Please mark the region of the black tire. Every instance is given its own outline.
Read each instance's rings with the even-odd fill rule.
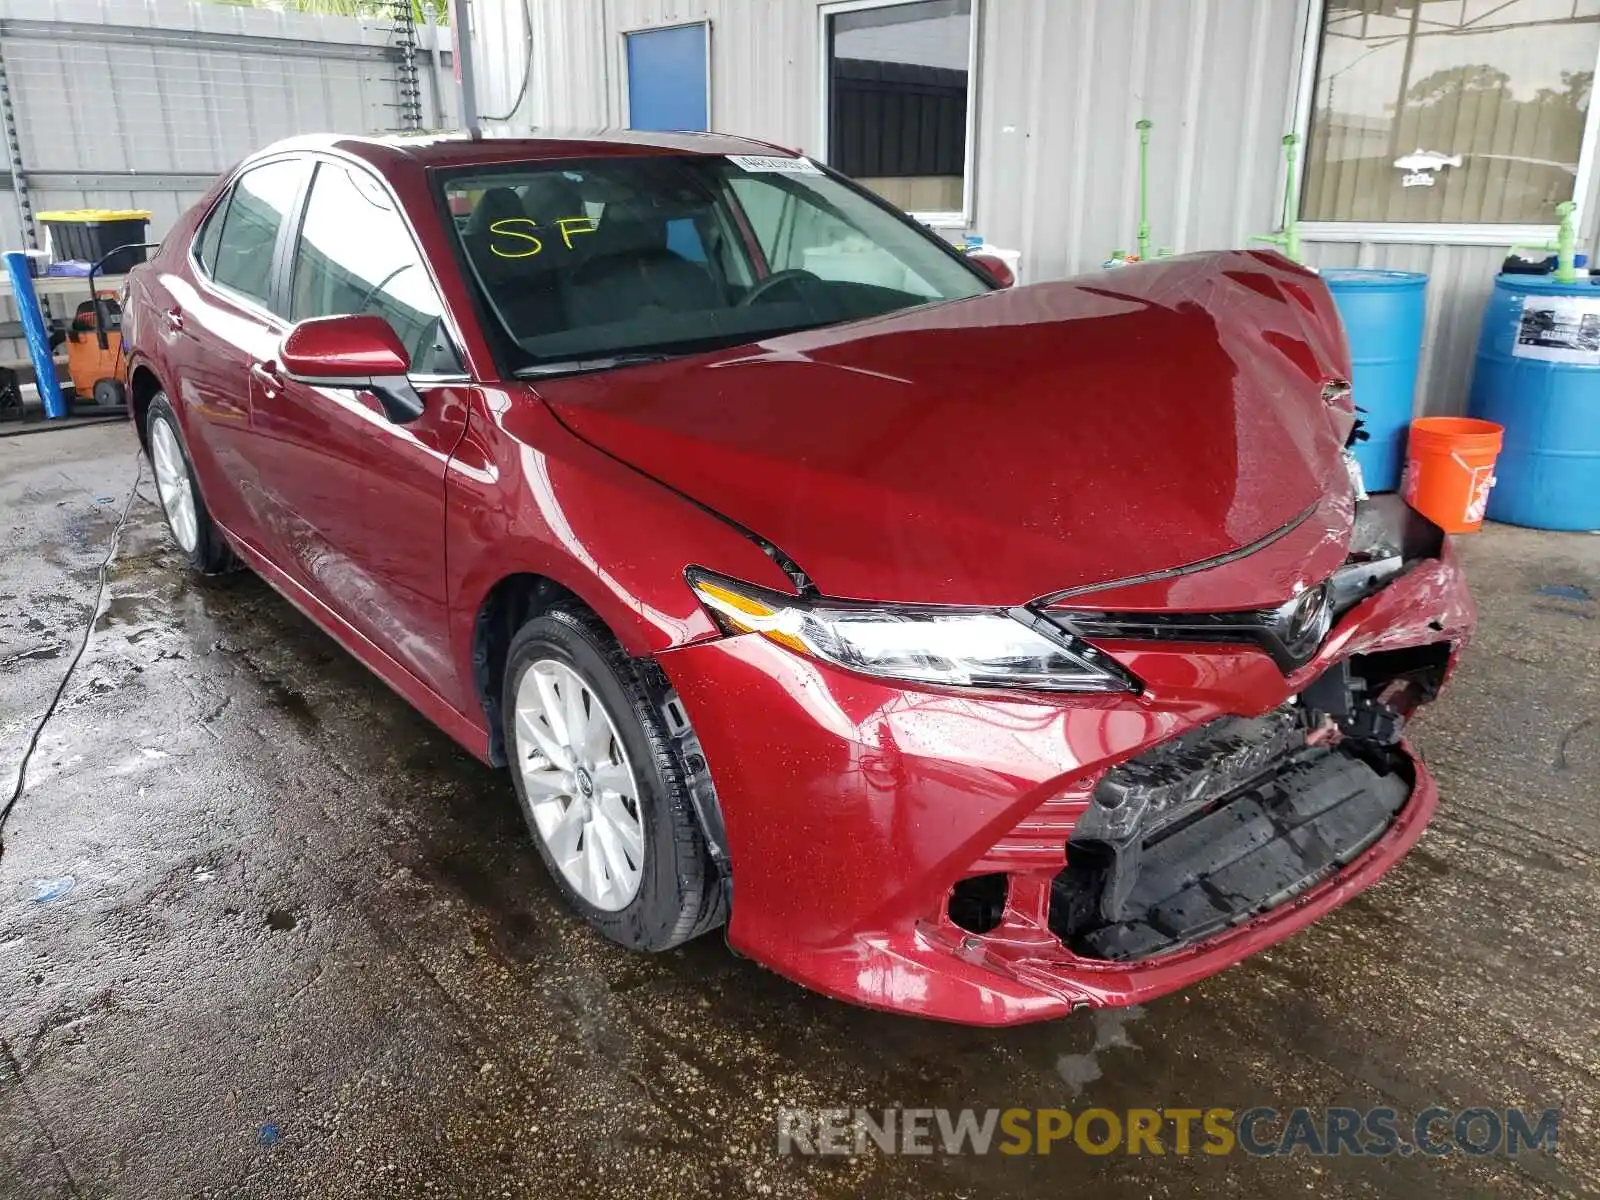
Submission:
[[[157,499],[176,545],[192,569],[206,575],[226,573],[240,565],[230,546],[211,518],[198,484],[180,423],[164,392],[157,392],[151,399],[145,421],[146,442],[153,469],[156,457],[157,422],[164,423],[170,430],[183,464],[185,480],[192,503],[197,535],[193,549],[185,549],[174,527],[173,518],[161,493],[159,479],[157,483]]]
[[[696,775],[685,760],[689,757],[703,774],[704,765],[690,731],[670,732],[662,715],[671,690],[655,665],[630,658],[602,623],[586,611],[553,609],[527,622],[508,646],[501,711],[513,785],[536,847],[563,897],[593,928],[626,947],[647,951],[663,951],[723,925],[728,912],[727,881],[711,857],[689,788]],[[553,858],[537,826],[522,778],[515,727],[516,699],[523,676],[535,662],[551,659],[570,668],[602,703],[622,743],[634,776],[645,851],[638,891],[626,906],[612,912],[596,907],[574,890]],[[684,752],[686,742],[697,749],[692,755]]]

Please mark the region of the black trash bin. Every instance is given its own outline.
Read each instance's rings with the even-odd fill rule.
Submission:
[[[148,241],[147,228],[152,214],[147,210],[120,210],[84,209],[39,213],[37,219],[49,232],[52,251],[56,260],[73,260],[94,263],[110,254],[120,246],[127,246],[102,264],[101,272],[107,274],[123,274],[135,264],[146,261],[146,249],[140,244]]]

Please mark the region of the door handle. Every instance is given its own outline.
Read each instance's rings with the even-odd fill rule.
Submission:
[[[165,325],[170,332],[177,333],[183,330],[183,315],[181,309],[175,306],[166,310],[162,314]]]
[[[283,386],[283,380],[274,362],[253,362],[250,368],[250,373],[266,390],[271,395]]]

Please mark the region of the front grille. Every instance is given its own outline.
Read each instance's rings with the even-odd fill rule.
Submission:
[[[1295,670],[1313,658],[1330,629],[1334,615],[1331,590],[1327,584],[1305,590],[1278,608],[1216,612],[1128,613],[1065,609],[1050,609],[1046,615],[1056,625],[1076,637],[1174,642],[1194,642],[1255,645],[1267,652],[1285,673]]]

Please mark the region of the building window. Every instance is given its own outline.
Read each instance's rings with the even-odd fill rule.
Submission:
[[[1556,223],[1556,204],[1574,198],[1585,153],[1585,131],[1600,43],[1600,0],[1328,0],[1323,9],[1300,214],[1307,221],[1543,225]]]
[[[969,113],[975,44],[973,0],[920,0],[910,3],[862,3],[831,6],[822,12],[826,82],[826,157],[829,164],[907,211],[932,220],[960,221],[968,208],[970,172]]]

